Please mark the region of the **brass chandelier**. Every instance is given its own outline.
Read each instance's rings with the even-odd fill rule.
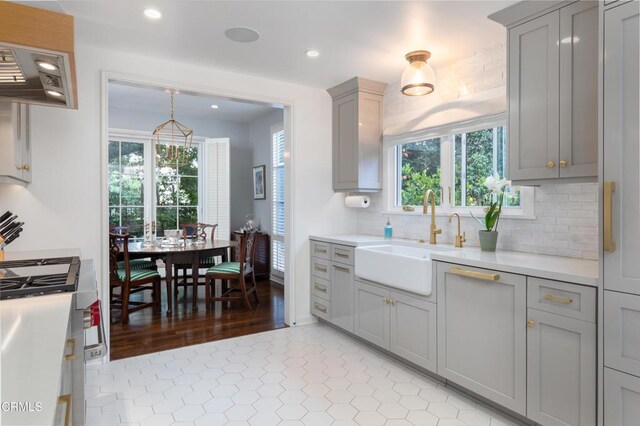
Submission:
[[[167,166],[178,167],[186,165],[189,161],[189,151],[192,145],[193,130],[174,119],[174,96],[175,92],[171,90],[170,105],[170,119],[156,127],[153,133],[153,143],[155,147],[156,157],[156,164],[163,166]]]

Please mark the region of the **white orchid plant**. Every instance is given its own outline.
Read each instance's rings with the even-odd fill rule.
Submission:
[[[503,201],[507,192],[510,192],[511,187],[510,182],[505,179],[502,179],[496,174],[486,177],[484,184],[490,192],[489,196],[493,197],[496,194],[496,201],[492,202],[490,206],[485,208],[484,210],[486,213],[483,221],[470,212],[473,218],[489,232],[493,230],[497,232],[500,216],[502,212]]]

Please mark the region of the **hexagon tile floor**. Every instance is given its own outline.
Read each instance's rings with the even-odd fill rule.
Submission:
[[[104,365],[87,366],[87,425],[234,425],[347,425],[488,426],[517,425],[512,421],[429,378],[404,367],[398,362],[381,354],[325,325],[310,325],[277,330],[115,361]]]

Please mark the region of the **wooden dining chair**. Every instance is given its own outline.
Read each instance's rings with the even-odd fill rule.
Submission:
[[[146,269],[135,269],[131,267],[128,248],[129,238],[129,234],[119,234],[109,233],[109,261],[110,269],[109,273],[110,291],[110,307],[119,307],[121,311],[121,324],[127,324],[129,320],[129,314],[139,310],[151,307],[155,310],[160,310],[161,304],[161,293],[160,286],[161,278],[158,271]],[[144,291],[152,291],[152,302],[134,301],[130,300],[131,294]],[[119,297],[113,293],[116,288],[120,289]],[[118,261],[119,256],[123,256],[124,260]],[[120,261],[124,265],[120,268]]]
[[[185,244],[189,240],[193,240],[196,236],[199,228],[201,233],[196,237],[207,240],[207,234],[209,231],[210,240],[214,241],[215,234],[218,224],[195,223],[197,224],[185,224],[181,225],[183,232],[183,236]],[[179,295],[179,287],[186,288],[194,283],[188,281],[191,276],[192,264],[178,263],[174,265],[173,278],[174,276],[174,296]],[[201,258],[199,262],[201,268],[208,268],[215,265],[215,256],[209,256],[211,257]],[[179,275],[179,271],[182,271],[182,276]],[[202,282],[198,284],[205,284]]]
[[[129,267],[132,269],[150,269],[157,270],[157,265],[154,259],[147,258],[142,259],[130,259]],[[110,234],[116,234],[120,235],[129,234],[130,226],[110,226]],[[119,261],[117,267],[121,269],[125,267],[124,261]]]
[[[208,310],[210,307],[210,303],[217,301],[225,301],[242,300],[246,306],[250,309],[252,308],[248,295],[252,293],[257,303],[259,303],[253,265],[254,263],[256,230],[242,234],[240,242],[238,262],[223,262],[208,269],[205,278],[206,297],[205,302]],[[215,280],[222,280],[221,296],[215,296]],[[247,287],[247,280],[250,279],[251,287]]]

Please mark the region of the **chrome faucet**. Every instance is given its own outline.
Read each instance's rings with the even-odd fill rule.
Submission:
[[[431,209],[430,240],[429,238],[430,244],[437,244],[436,238],[437,234],[442,234],[442,229],[437,228],[435,220],[435,212],[436,206],[435,193],[430,189],[425,191],[423,201],[423,215],[428,213],[427,207],[430,199]]]

